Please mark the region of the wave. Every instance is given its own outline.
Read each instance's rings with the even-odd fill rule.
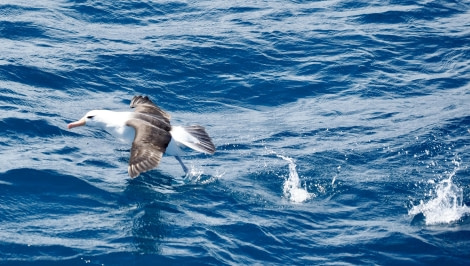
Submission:
[[[9,135],[19,137],[19,136],[34,137],[47,137],[67,135],[70,136],[75,136],[74,132],[67,131],[57,126],[51,125],[48,121],[39,119],[26,119],[10,117],[11,118],[0,119],[0,127],[5,131],[5,135]]]

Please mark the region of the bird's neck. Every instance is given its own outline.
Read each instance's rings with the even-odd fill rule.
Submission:
[[[100,121],[97,121],[97,126],[100,127],[121,141],[128,143],[132,143],[133,141],[135,132],[133,128],[126,125],[127,120],[131,117],[132,112],[117,112],[113,111],[103,110],[103,114]]]

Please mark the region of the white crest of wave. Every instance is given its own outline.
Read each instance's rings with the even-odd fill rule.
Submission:
[[[296,170],[296,165],[293,159],[288,157],[275,154],[280,158],[281,158],[289,163],[289,177],[285,181],[283,187],[283,192],[285,197],[289,200],[296,203],[300,203],[312,198],[315,194],[310,193],[304,188],[301,187],[301,183],[300,179]]]
[[[425,218],[425,225],[448,224],[457,221],[466,215],[470,215],[470,208],[463,203],[463,189],[452,182],[452,178],[458,169],[458,168],[451,173],[447,179],[441,181],[436,185],[433,198],[426,202],[425,203],[422,199],[419,205],[415,206],[409,211],[409,215],[414,215],[422,213]]]

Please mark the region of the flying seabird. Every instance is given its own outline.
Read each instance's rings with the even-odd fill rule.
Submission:
[[[68,124],[68,129],[86,125],[100,128],[105,130],[120,140],[132,144],[131,152],[128,169],[128,173],[130,177],[135,178],[141,173],[157,167],[164,153],[175,157],[181,165],[186,174],[188,169],[179,157],[182,153],[179,147],[181,144],[200,152],[208,154],[214,154],[215,147],[203,126],[196,125],[186,126],[172,126],[170,123],[170,115],[158,107],[146,96],[134,96],[130,104],[130,108],[134,108],[134,112],[120,112],[105,110],[94,110],[90,111],[82,118],[75,122]]]

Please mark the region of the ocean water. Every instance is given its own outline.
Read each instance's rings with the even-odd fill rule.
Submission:
[[[2,0],[0,8],[0,264],[87,265],[327,265],[402,264],[469,265],[470,254],[470,1],[216,1],[22,1]],[[173,125],[199,124],[205,126],[218,150],[212,157],[187,150],[183,160],[192,170],[186,177],[176,159],[165,156],[158,168],[131,180],[126,174],[130,147],[99,130],[85,127],[69,130],[65,126],[92,109],[128,110],[133,95],[146,95],[172,115]]]

